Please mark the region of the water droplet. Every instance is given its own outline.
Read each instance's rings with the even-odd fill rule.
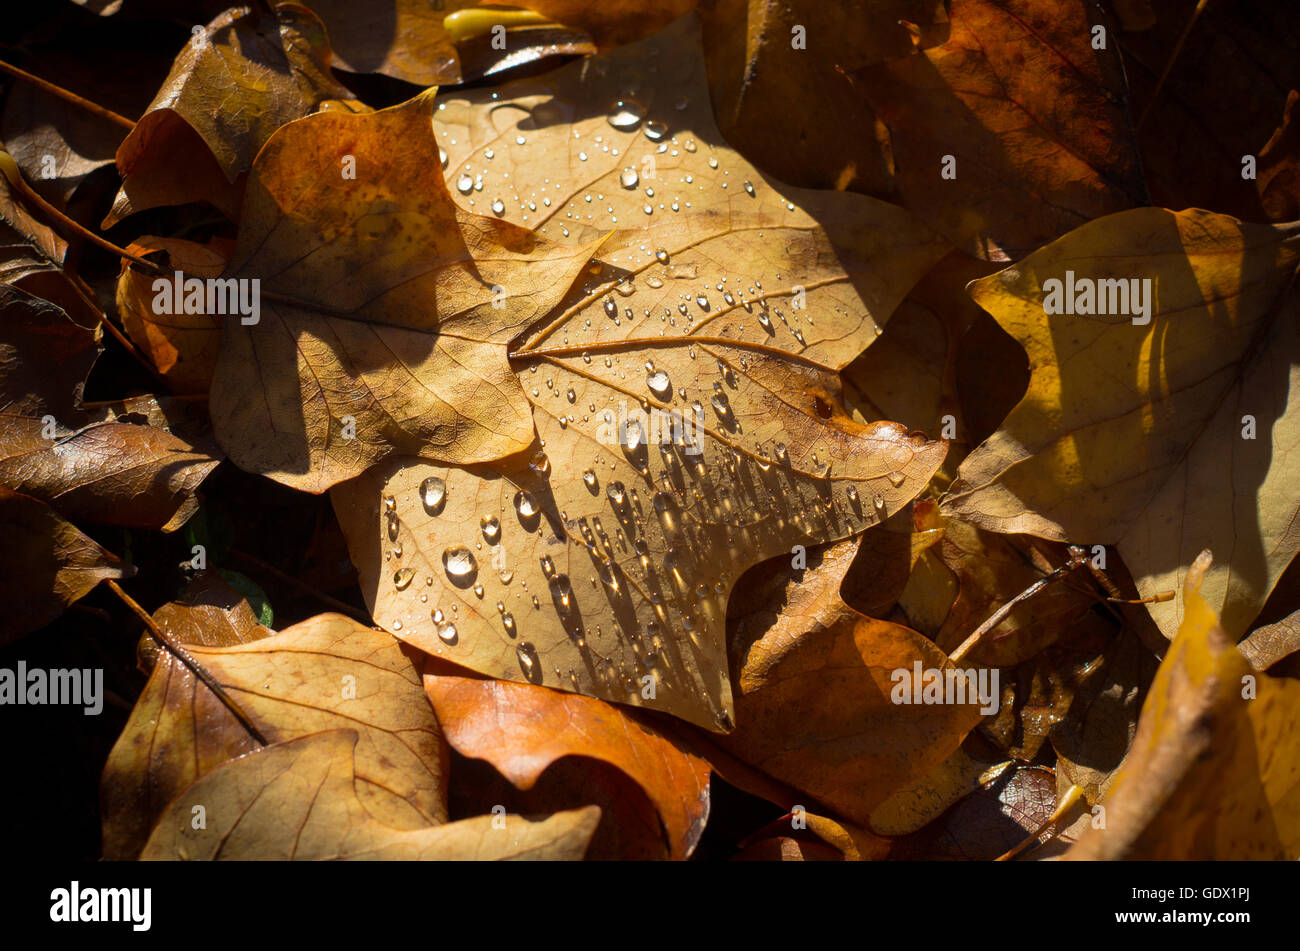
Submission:
[[[596,490],[598,487],[598,481],[596,475],[592,470],[589,469],[584,471],[582,478],[584,483],[589,490]]]
[[[472,577],[477,570],[477,563],[473,554],[467,549],[462,546],[452,546],[445,550],[442,557],[444,567],[449,577],[454,581],[465,580]]]
[[[440,161],[442,168],[446,168],[448,164],[448,157],[446,151],[440,147],[439,150],[439,155]]]
[[[491,209],[493,213],[499,216],[503,215],[505,208],[503,201],[498,198],[493,201],[491,205]]]
[[[544,451],[538,451],[533,457],[530,462],[530,468],[540,476],[544,478],[549,474],[551,467],[549,458]]]
[[[621,131],[634,131],[640,124],[645,114],[645,107],[635,100],[619,100],[611,105],[608,117],[608,121],[611,126]]]
[[[450,622],[445,622],[437,627],[437,633],[439,638],[444,642],[450,645],[456,644],[458,640],[458,632],[454,624]]]
[[[480,523],[483,536],[488,543],[494,545],[499,541],[501,534],[501,528],[499,520],[496,516],[484,515]]]
[[[396,590],[400,591],[406,589],[410,584],[415,575],[414,569],[408,567],[398,570],[394,575],[393,579]]]
[[[885,509],[885,499],[879,494],[875,494],[873,498],[873,504],[878,514],[883,517]]]
[[[655,249],[654,255],[657,261],[661,263],[666,263],[669,259],[669,255],[667,251],[662,248]]]
[[[633,189],[637,187],[639,183],[639,176],[635,168],[627,167],[622,172],[620,176],[620,183],[626,189]]]
[[[457,180],[456,186],[458,191],[463,195],[468,194],[473,190],[474,184],[473,178],[467,174],[462,174]]]
[[[526,491],[522,490],[516,494],[515,501],[516,508],[520,516],[524,518],[530,518],[536,515],[538,512],[535,501],[531,494]]]
[[[755,196],[755,189],[753,185],[750,181],[746,181],[742,184],[745,190],[750,196]]]
[[[542,670],[534,646],[528,642],[523,642],[517,646],[516,653],[521,670],[527,680],[534,684],[540,684],[542,680]]]
[[[570,614],[574,608],[573,591],[568,576],[564,574],[557,574],[550,581],[550,592],[557,611],[564,615]]]
[[[427,513],[431,515],[436,515],[440,513],[446,501],[446,485],[443,479],[435,476],[427,478],[421,483],[420,494],[422,504]]]
[[[893,471],[888,474],[888,478],[892,485],[896,487],[901,486],[905,479],[905,475],[899,471]]]
[[[545,576],[549,578],[555,573],[555,567],[553,559],[550,555],[542,555],[539,561],[542,571]]]
[[[604,302],[603,305],[604,310],[608,317],[613,318],[617,317],[618,313],[618,306],[611,297],[607,297]]]
[[[849,486],[845,494],[851,503],[855,503],[858,501],[859,495],[855,487]]]
[[[658,288],[662,287],[664,283],[660,278],[653,276],[646,279],[647,285],[653,288]]]
[[[609,500],[616,506],[623,506],[626,497],[624,484],[620,481],[614,481],[608,485],[606,494]]]
[[[708,164],[711,169],[717,169],[719,164],[716,157],[710,156],[708,160]]]
[[[657,120],[652,120],[646,123],[644,130],[646,137],[652,141],[658,142],[668,135],[668,128],[666,124]]]
[[[671,398],[672,388],[669,375],[660,368],[649,373],[647,377],[647,385],[653,394],[661,400],[667,400]]]

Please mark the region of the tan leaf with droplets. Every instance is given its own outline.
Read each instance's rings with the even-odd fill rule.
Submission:
[[[143,860],[580,860],[600,817],[599,807],[576,809],[533,822],[520,816],[490,815],[420,829],[396,829],[385,825],[369,813],[355,793],[353,752],[359,736],[355,730],[339,729],[314,733],[234,759],[205,776],[176,798],[162,815],[141,856]],[[207,824],[199,830],[193,827],[192,807],[203,805]]]
[[[1180,630],[1158,670],[1142,708],[1135,739],[1105,798],[1105,827],[1089,827],[1064,857],[1072,859],[1294,859],[1300,852],[1300,682],[1256,672],[1221,627],[1212,607],[1198,592],[1212,560],[1206,550],[1191,564],[1183,592],[1184,608]]]
[[[1296,227],[1256,225],[1195,209],[1178,213],[1143,207],[1093,221],[1001,272],[971,283],[971,296],[1028,350],[1032,377],[1027,393],[997,431],[965,459],[942,509],[989,531],[1024,533],[1082,544],[1116,544],[1143,598],[1178,589],[1194,554],[1207,544],[1220,554],[1202,589],[1232,637],[1243,635],[1300,545],[1294,477],[1287,462],[1300,434],[1300,295],[1289,289],[1300,253]],[[1049,280],[1065,281],[1068,275],[1091,281],[1148,281],[1149,324],[1134,324],[1128,315],[1045,314]],[[1182,619],[1179,599],[1148,605],[1165,636],[1172,637]],[[1120,294],[1097,283],[1111,311],[1123,303]]]
[[[456,464],[485,462],[521,450],[534,438],[527,401],[507,361],[506,344],[560,300],[596,245],[558,245],[508,222],[462,212],[452,204],[441,176],[430,120],[431,92],[368,116],[325,112],[284,126],[262,149],[250,174],[237,246],[227,277],[261,281],[261,321],[250,326],[233,317],[225,319],[210,403],[216,435],[237,465],[302,490],[319,492],[397,451]],[[355,161],[356,178],[341,174],[348,160]]]
[[[346,727],[356,731],[356,796],[367,811],[389,826],[410,829],[446,820],[447,750],[415,665],[397,641],[341,615],[324,613],[274,635],[225,648],[189,647],[189,651],[272,744],[320,731]],[[258,748],[240,722],[184,665],[165,653],[160,655],[146,688],[108,759],[101,786],[106,854],[112,844],[115,857],[131,857],[142,845],[149,821],[176,793],[228,760]],[[203,618],[191,613],[191,623],[203,623]]]
[[[689,17],[651,40],[489,94],[457,93],[434,116],[458,187],[465,156],[492,147],[492,174],[462,202],[493,197],[508,171],[514,200],[502,214],[571,240],[617,227],[600,249],[601,262],[513,352],[512,366],[530,399],[539,440],[526,452],[486,467],[455,469],[393,460],[334,490],[332,497],[374,616],[387,630],[419,647],[494,678],[531,682],[663,710],[718,730],[732,723],[723,625],[729,588],[748,565],[791,548],[850,536],[898,510],[918,494],[942,461],[945,445],[891,423],[859,424],[839,402],[838,369],[869,344],[907,289],[944,248],[897,209],[861,196],[786,189],[760,176],[721,143],[709,112],[694,20]],[[643,152],[657,155],[656,210],[644,215],[645,195],[619,185],[622,168]],[[641,97],[634,109],[626,98],[610,120],[609,106],[634,86]],[[657,678],[653,700],[642,698],[646,677]],[[668,49],[694,43],[694,56],[672,55]],[[806,291],[806,309],[792,306],[799,285]]]

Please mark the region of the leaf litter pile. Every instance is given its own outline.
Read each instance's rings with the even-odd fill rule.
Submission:
[[[1289,858],[1300,856],[1300,482],[1291,466],[1300,440],[1300,296],[1299,14],[1282,3],[1175,0],[785,0],[528,0],[521,8],[445,2],[194,4],[78,0],[15,12],[4,27],[0,276],[0,700],[19,772],[8,815],[63,809],[59,831],[14,829],[31,846],[106,859],[980,859]]]

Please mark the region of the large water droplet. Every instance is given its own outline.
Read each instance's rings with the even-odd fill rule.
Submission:
[[[658,142],[667,136],[668,132],[668,128],[665,123],[657,120],[652,120],[646,123],[644,130],[645,136],[652,141]]]
[[[633,189],[637,187],[639,183],[639,176],[635,168],[629,167],[623,170],[620,176],[620,183],[626,189]]]
[[[446,501],[446,485],[443,479],[435,476],[427,478],[421,483],[420,494],[422,504],[428,514],[435,515],[440,513]]]
[[[527,680],[534,684],[540,684],[543,678],[541,666],[534,646],[529,642],[521,642],[516,649],[516,654],[522,672]]]
[[[498,198],[493,201],[491,205],[491,209],[496,216],[501,216],[504,214],[505,208],[503,201]]]
[[[647,386],[655,396],[661,400],[671,399],[672,388],[669,376],[663,369],[657,369],[649,373],[647,377]]]
[[[494,545],[499,541],[501,534],[500,520],[495,516],[486,515],[481,518],[481,529],[485,540]]]
[[[537,515],[538,511],[535,501],[531,494],[527,491],[521,490],[516,494],[515,501],[516,508],[520,516],[524,518],[531,518]]]
[[[444,642],[450,645],[456,644],[458,640],[458,632],[454,624],[450,622],[445,622],[438,626],[437,631],[438,637]]]
[[[398,570],[394,575],[393,581],[396,589],[399,591],[406,589],[410,584],[415,575],[415,570],[409,567]]]
[[[477,569],[477,563],[473,554],[467,549],[462,546],[452,546],[445,550],[442,557],[444,567],[449,577],[454,581],[462,581],[470,579],[475,573]]]
[[[462,174],[457,180],[456,186],[458,191],[463,195],[468,194],[473,190],[474,184],[473,178],[467,174]]]
[[[622,131],[634,131],[640,124],[645,114],[645,106],[633,99],[617,100],[612,104],[608,116],[608,121],[611,126]]]

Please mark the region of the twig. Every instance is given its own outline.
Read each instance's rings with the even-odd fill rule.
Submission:
[[[267,740],[249,718],[227,694],[222,686],[189,653],[181,644],[163,632],[151,616],[112,579],[106,581],[110,588],[141,620],[156,643],[181,661],[230,711],[261,746],[269,745]]]
[[[335,610],[348,615],[369,626],[373,623],[371,617],[359,610],[297,579],[266,562],[250,554],[231,548],[229,554],[271,575],[280,581],[298,590],[302,593],[315,598]]]
[[[1071,546],[1068,561],[1048,574],[1037,580],[1019,594],[1001,606],[950,654],[950,661],[956,666],[970,651],[974,649],[985,635],[1003,621],[1016,605],[1032,597],[1045,588],[1065,578],[1068,574],[1087,562],[1086,552],[1078,546]]]
[[[129,130],[133,130],[137,123],[66,89],[0,60],[0,71],[6,72],[33,85],[55,96],[63,99]]]

